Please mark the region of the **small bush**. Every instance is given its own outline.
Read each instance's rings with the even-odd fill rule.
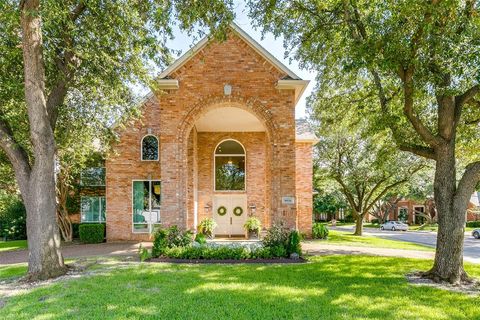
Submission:
[[[200,233],[198,233],[195,238],[195,242],[199,243],[200,244],[204,244],[208,241],[206,241],[206,236],[204,234]]]
[[[272,257],[287,257],[288,255],[287,249],[286,249],[284,245],[276,245],[269,248],[271,253]]]
[[[4,195],[0,199],[0,238],[4,238],[8,240],[22,240],[27,238],[26,233],[26,211],[22,201],[15,196]]]
[[[480,228],[480,221],[471,221],[466,223],[466,227],[479,228]]]
[[[144,247],[140,244],[139,251],[139,257],[141,262],[143,262],[151,258],[151,254],[148,249]]]
[[[288,257],[289,256],[293,253],[297,253],[300,257],[302,254],[301,241],[301,237],[298,231],[291,231],[288,238],[287,253]]]
[[[211,238],[213,237],[213,232],[217,225],[213,218],[206,218],[202,220],[198,226],[198,231],[208,237]]]
[[[90,224],[81,224],[79,227],[79,232],[80,240],[85,243],[100,243],[104,241],[105,229],[105,225],[103,224],[99,224],[94,223]]]
[[[282,246],[286,247],[287,242],[288,238],[288,232],[283,226],[279,224],[275,224],[267,230],[267,232],[262,242],[265,247],[269,247]]]
[[[372,224],[379,224],[379,222],[380,224],[379,219],[373,219],[369,222]]]
[[[219,260],[239,260],[248,259],[250,256],[250,252],[246,248],[242,247],[235,247],[223,246],[213,247],[202,245],[204,246],[198,246],[178,247],[170,248],[165,251],[164,256],[171,258],[178,259],[187,259],[198,260],[202,259]]]
[[[317,239],[326,239],[329,233],[327,226],[321,223],[314,223],[312,229],[312,238]]]
[[[191,245],[193,236],[190,230],[184,231],[180,230],[177,226],[172,226],[166,229],[162,228],[157,229],[154,236],[154,241],[152,251],[152,257],[158,257],[163,255],[168,248],[181,247],[185,247]]]
[[[80,224],[78,223],[72,223],[72,238],[74,239],[78,239],[79,237],[79,228]]]

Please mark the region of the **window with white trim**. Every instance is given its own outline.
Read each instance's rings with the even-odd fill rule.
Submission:
[[[234,140],[225,140],[218,145],[215,151],[215,191],[245,191],[245,151],[242,145],[238,142]]]
[[[141,145],[141,159],[144,161],[155,161],[159,160],[159,145],[158,138],[153,135],[147,135],[143,137]]]
[[[81,196],[81,223],[102,223],[106,221],[106,213],[105,215],[106,207],[106,202],[104,196]]]
[[[133,201],[133,232],[144,233],[151,233],[160,222],[161,194],[161,182],[157,180],[137,180],[132,183]]]

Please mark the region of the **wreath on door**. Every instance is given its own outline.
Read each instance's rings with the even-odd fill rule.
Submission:
[[[243,209],[239,206],[238,206],[234,208],[233,212],[235,216],[241,216],[243,213]]]
[[[223,216],[227,213],[227,209],[223,206],[220,206],[217,210],[217,214],[221,216]]]

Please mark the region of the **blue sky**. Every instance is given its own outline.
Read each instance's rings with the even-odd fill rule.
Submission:
[[[257,30],[253,29],[251,21],[247,15],[243,1],[238,1],[237,6],[235,11],[236,15],[235,23],[239,26],[257,41],[273,55],[288,67],[301,78],[307,80],[311,81],[297,105],[296,108],[296,117],[301,118],[306,116],[305,108],[306,106],[306,97],[310,95],[314,86],[315,74],[307,70],[301,70],[295,60],[290,62],[288,58],[285,58],[283,44],[283,39],[279,38],[275,39],[272,34],[265,34],[262,40],[261,30]],[[195,44],[193,36],[191,37],[184,34],[177,29],[174,33],[175,39],[167,42],[167,46],[171,49],[176,50],[181,50],[182,54],[189,50],[189,48]]]

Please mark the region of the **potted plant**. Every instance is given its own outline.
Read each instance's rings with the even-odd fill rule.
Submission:
[[[260,220],[255,217],[249,217],[246,221],[244,225],[244,229],[246,230],[248,239],[258,239],[260,230],[261,228],[261,224]]]
[[[217,225],[213,218],[206,218],[202,220],[198,226],[198,231],[206,236],[211,239],[213,239],[214,235],[214,233],[213,232]]]

